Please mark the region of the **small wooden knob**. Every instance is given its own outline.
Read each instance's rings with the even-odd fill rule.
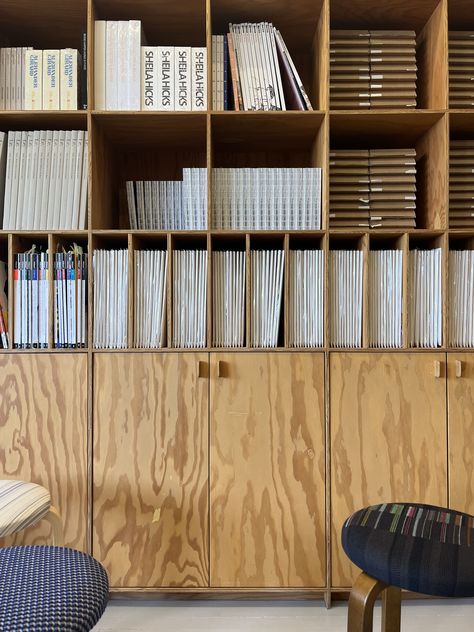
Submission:
[[[208,376],[208,366],[207,362],[203,361],[198,361],[198,378],[207,378]]]
[[[225,364],[223,361],[219,360],[218,359],[217,366],[217,376],[218,378],[222,378],[225,377]]]
[[[434,361],[434,374],[435,378],[440,378],[441,376],[441,362],[439,361]]]
[[[462,376],[462,363],[460,360],[456,360],[455,363],[455,372],[456,378],[461,378]]]

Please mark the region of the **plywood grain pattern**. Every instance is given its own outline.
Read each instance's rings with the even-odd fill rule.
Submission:
[[[208,379],[198,378],[198,361],[208,362],[207,354],[176,354],[105,353],[94,356],[94,474],[93,497],[93,554],[106,565],[113,587],[164,587],[168,586],[199,587],[208,585],[208,453]]]
[[[86,548],[87,518],[87,486],[86,465],[87,435],[87,355],[80,353],[70,354],[0,354],[0,477],[19,479],[38,483],[50,490],[53,504],[58,508],[62,516],[65,530],[65,544],[82,550]],[[47,543],[49,535],[49,528],[43,524],[16,537],[15,543]],[[12,540],[3,540],[2,544],[10,544]]]
[[[474,353],[449,353],[448,358],[448,397],[449,479],[450,507],[473,514],[474,510]]]
[[[211,442],[211,587],[319,587],[325,584],[325,547],[324,354],[273,353],[242,353],[211,354],[211,395],[210,414]],[[221,377],[217,377],[219,361]]]
[[[352,512],[367,505],[393,501],[413,501],[445,505],[447,501],[446,385],[444,367],[445,356],[441,353],[371,354],[332,353],[330,357],[331,468],[332,538],[332,584],[337,587],[350,586],[359,572],[347,559],[340,544],[340,533],[343,522]],[[434,362],[441,362],[441,378],[434,377]]]

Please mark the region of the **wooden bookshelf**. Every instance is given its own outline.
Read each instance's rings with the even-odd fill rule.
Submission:
[[[48,486],[66,521],[66,543],[90,551],[108,567],[114,592],[211,596],[323,597],[329,606],[332,595],[348,588],[355,574],[340,548],[339,534],[343,518],[364,504],[400,500],[445,504],[473,513],[472,434],[473,351],[448,347],[447,299],[448,249],[474,246],[474,231],[449,229],[449,140],[474,138],[474,110],[448,109],[448,29],[474,29],[471,0],[302,0],[289,4],[284,0],[135,0],[0,0],[0,46],[32,45],[39,48],[79,47],[83,30],[88,33],[88,110],[73,112],[0,112],[0,130],[87,129],[89,134],[89,199],[86,231],[0,231],[0,258],[9,262],[9,324],[13,323],[12,257],[35,244],[54,249],[77,242],[89,252],[88,344],[84,350],[8,350],[0,352],[1,373],[0,406],[0,476],[32,479]],[[252,248],[307,249],[322,249],[326,260],[324,346],[316,349],[295,349],[288,346],[288,273],[284,279],[284,297],[277,348],[250,349],[250,273],[247,265],[245,346],[241,349],[212,348],[212,268],[208,271],[207,344],[203,349],[172,349],[172,269],[169,265],[166,346],[154,351],[133,348],[133,269],[130,265],[128,350],[93,349],[93,250],[110,247],[127,249],[131,265],[135,249],[154,247],[169,251],[192,246],[211,252],[231,247],[245,252],[248,262]],[[223,33],[229,22],[270,20],[281,30],[313,104],[313,112],[106,112],[94,107],[94,19],[141,19],[148,44],[210,46],[212,33]],[[416,147],[418,161],[416,230],[329,230],[329,149]],[[329,28],[412,29],[417,34],[418,104],[417,110],[329,110]],[[235,231],[214,229],[211,224],[212,167],[322,167],[322,229],[317,231]],[[365,251],[398,247],[404,252],[403,293],[403,344],[401,349],[368,348],[368,287],[367,256],[363,288],[363,344],[361,349],[330,348],[328,252],[342,246]],[[208,231],[131,231],[124,188],[127,179],[164,179],[178,176],[184,166],[208,168]],[[409,348],[407,253],[420,246],[443,249],[443,346],[430,350]],[[43,542],[45,532],[32,529],[21,541]],[[53,284],[50,280],[49,339],[53,340]],[[208,54],[208,78],[211,86],[211,58]]]

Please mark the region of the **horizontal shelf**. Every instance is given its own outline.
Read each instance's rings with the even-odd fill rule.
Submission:
[[[385,353],[389,354],[410,353],[467,353],[474,354],[474,348],[456,347],[418,348],[405,347],[401,348],[344,348],[322,347],[318,348],[288,347],[262,348],[236,348],[230,347],[226,348],[218,347],[192,348],[168,348],[150,349],[133,348],[121,349],[57,349],[53,348],[47,349],[0,349],[0,354],[69,354],[90,354],[145,353],[153,353],[157,354],[168,353],[272,353],[323,353],[327,354],[342,353],[373,353],[378,354]]]

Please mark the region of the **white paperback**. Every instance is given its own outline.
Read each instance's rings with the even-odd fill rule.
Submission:
[[[246,260],[245,251],[217,251],[212,253],[213,287],[213,338],[212,343],[214,347],[243,347],[245,336],[245,294]]]
[[[94,348],[103,348],[118,349],[127,348],[128,308],[128,253],[127,249],[119,250],[100,250],[94,250],[93,259],[94,293]]]
[[[343,347],[354,348],[360,348],[362,344],[362,294],[363,272],[364,252],[357,250],[346,251],[342,250],[330,250],[329,255],[330,326],[330,346],[337,348]]]
[[[95,99],[94,106],[96,110],[106,110],[106,27],[107,23],[103,20],[95,20],[94,57],[94,97]]]
[[[207,49],[204,47],[193,47],[191,50],[191,65],[192,77],[191,81],[192,89],[192,97],[191,110],[207,110]]]
[[[158,110],[170,111],[175,110],[175,58],[174,47],[158,46]]]
[[[433,348],[441,346],[442,342],[442,277],[441,273],[442,263],[442,251],[440,247],[430,250],[412,250],[409,254],[409,290],[410,296],[409,317],[410,347]]]
[[[172,329],[172,346],[176,348],[202,348],[206,346],[207,280],[207,250],[175,250],[173,254],[172,309],[173,320]]]
[[[134,302],[134,347],[139,348],[161,348],[165,345],[166,325],[166,307],[167,269],[168,255],[167,251],[134,251],[135,267],[134,286],[135,298]]]
[[[277,346],[280,322],[283,288],[284,256],[284,251],[276,250],[251,250],[251,291],[250,346],[254,348],[268,348]]]
[[[325,271],[323,250],[290,250],[289,273],[289,296],[288,339],[289,347],[322,347],[324,343],[324,281]]]
[[[369,346],[375,348],[400,348],[402,344],[402,300],[403,250],[398,250],[369,251],[369,290],[368,294],[369,302]]]
[[[40,110],[42,107],[42,66],[43,58],[42,51],[38,50],[27,50],[25,53],[25,110]]]
[[[43,84],[42,105],[43,110],[60,110],[60,50],[43,50],[43,73],[42,80]]]
[[[77,49],[62,49],[60,52],[60,110],[77,110],[78,104],[78,53]]]
[[[191,47],[174,47],[175,55],[175,111],[187,110],[191,110]]]
[[[150,46],[141,46],[141,110],[158,110],[158,47]]]

